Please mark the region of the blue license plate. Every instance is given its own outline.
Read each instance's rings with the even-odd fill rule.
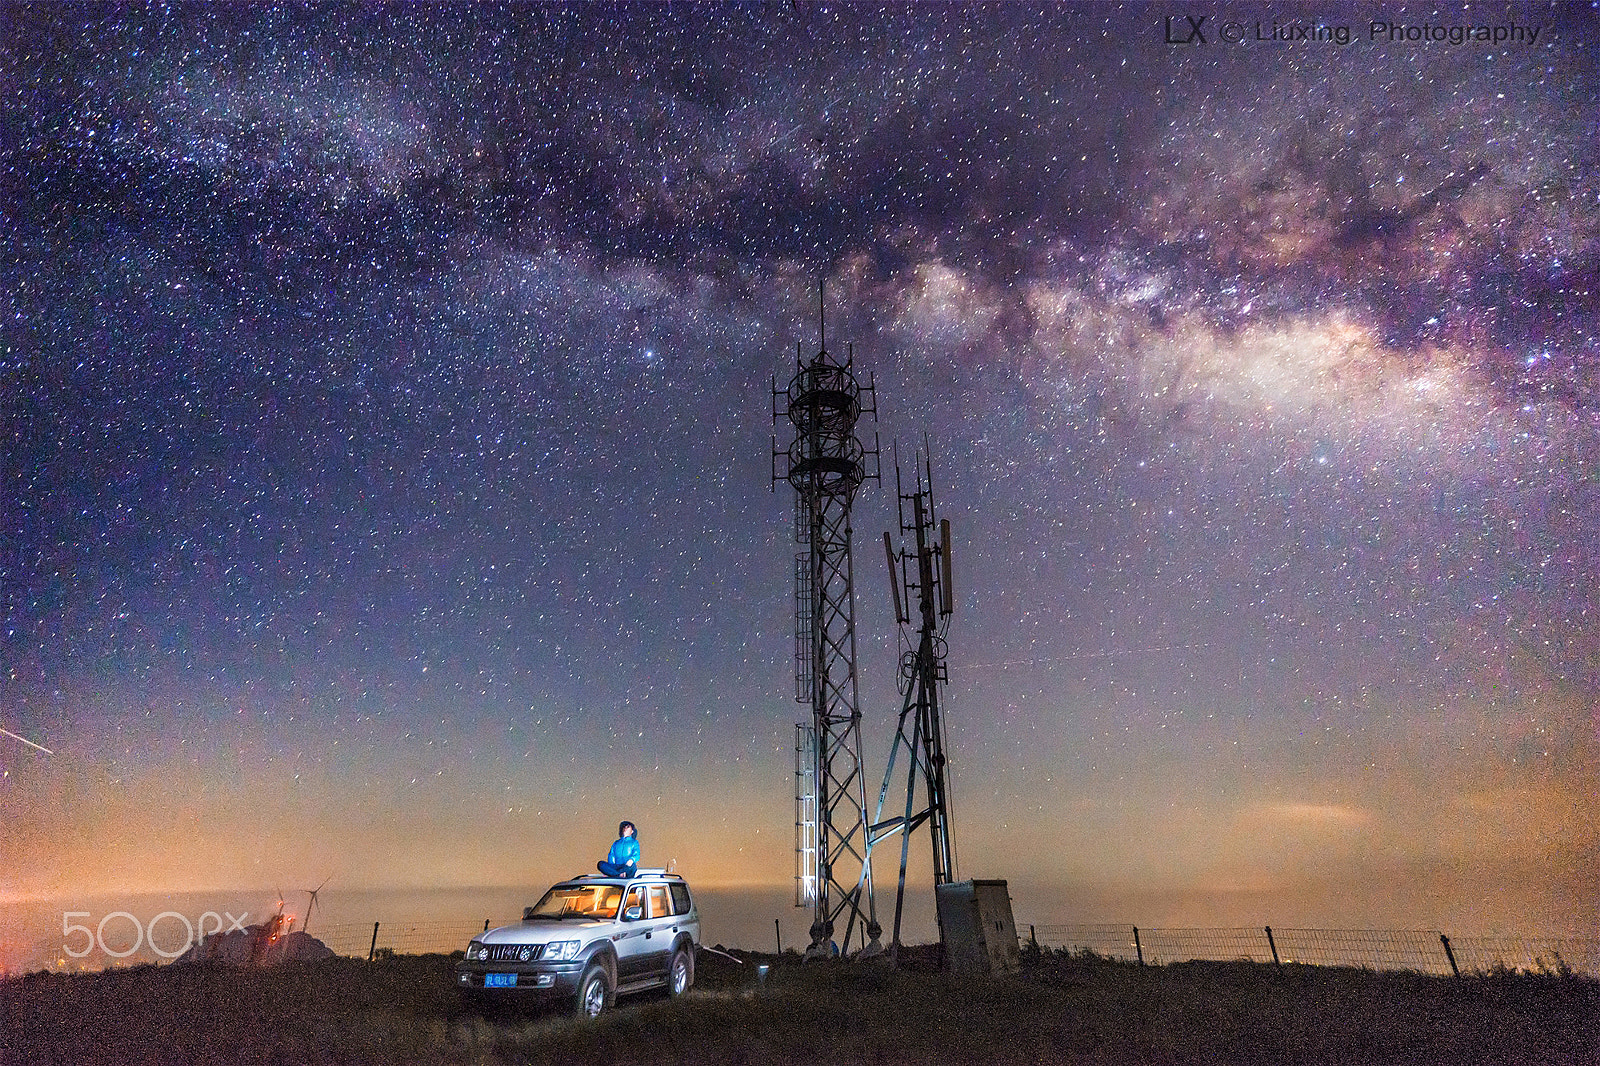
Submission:
[[[517,983],[517,973],[487,973],[484,982],[484,987],[515,987]]]

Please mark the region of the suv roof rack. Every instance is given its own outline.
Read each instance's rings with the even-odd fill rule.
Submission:
[[[638,868],[631,878],[621,877],[613,877],[597,873],[583,873],[567,879],[568,882],[593,881],[606,881],[629,880],[647,876],[663,877],[668,879],[681,881],[685,879],[681,874],[668,872],[665,868]]]

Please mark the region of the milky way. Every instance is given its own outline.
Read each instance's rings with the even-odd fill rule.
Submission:
[[[315,818],[334,851],[422,818],[453,842],[374,869],[373,882],[463,878],[509,823],[525,833],[616,820],[613,802],[646,803],[679,849],[730,881],[780,884],[789,873],[790,500],[769,492],[770,381],[816,342],[815,284],[828,281],[829,329],[879,384],[881,440],[931,441],[941,502],[959,534],[951,696],[958,840],[981,877],[1048,828],[1051,858],[1012,876],[1100,886],[1160,877],[1185,890],[1299,886],[1335,865],[1364,871],[1365,920],[1594,923],[1594,778],[1600,731],[1600,123],[1591,11],[1433,12],[1433,22],[1539,25],[1537,44],[1372,41],[1352,13],[1350,42],[1166,44],[1161,12],[1139,8],[858,8],[801,5],[8,10],[0,379],[0,725],[58,751],[50,760],[0,737],[10,837],[0,848],[23,896],[85,884],[159,886],[150,865],[178,852],[185,885],[256,883],[248,846],[203,856],[253,808]],[[889,738],[895,640],[876,570],[863,563],[860,598],[869,763]],[[1377,884],[1404,868],[1468,885],[1390,905]],[[890,524],[890,492],[868,486],[855,524],[870,540]],[[96,856],[93,841],[127,819],[154,840]],[[683,821],[687,810],[723,828],[708,842]],[[275,837],[273,862],[303,861]]]

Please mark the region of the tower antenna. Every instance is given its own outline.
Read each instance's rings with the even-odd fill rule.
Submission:
[[[956,875],[946,771],[945,736],[941,713],[940,686],[947,681],[945,632],[954,607],[951,591],[951,546],[949,522],[935,517],[930,461],[925,446],[921,462],[915,463],[916,488],[905,493],[897,460],[896,477],[900,531],[913,537],[912,547],[895,553],[890,547],[890,535],[885,532],[885,548],[889,555],[890,585],[906,651],[901,662],[905,696],[869,836],[869,848],[899,832],[901,841],[891,957],[898,958],[910,835],[926,822],[932,843],[934,886],[952,883]],[[905,753],[903,813],[885,819],[883,814],[902,749]],[[918,810],[918,784],[923,786],[924,798]]]
[[[820,277],[818,283],[819,333],[819,355],[826,355],[825,318],[825,277]]]

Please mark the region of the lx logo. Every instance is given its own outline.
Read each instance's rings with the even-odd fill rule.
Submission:
[[[1175,20],[1174,16],[1166,16],[1165,21],[1165,43],[1179,45],[1208,43],[1201,26],[1209,16],[1201,16],[1198,20],[1189,16],[1181,16],[1182,20],[1187,26],[1177,26],[1180,36],[1174,36]]]

